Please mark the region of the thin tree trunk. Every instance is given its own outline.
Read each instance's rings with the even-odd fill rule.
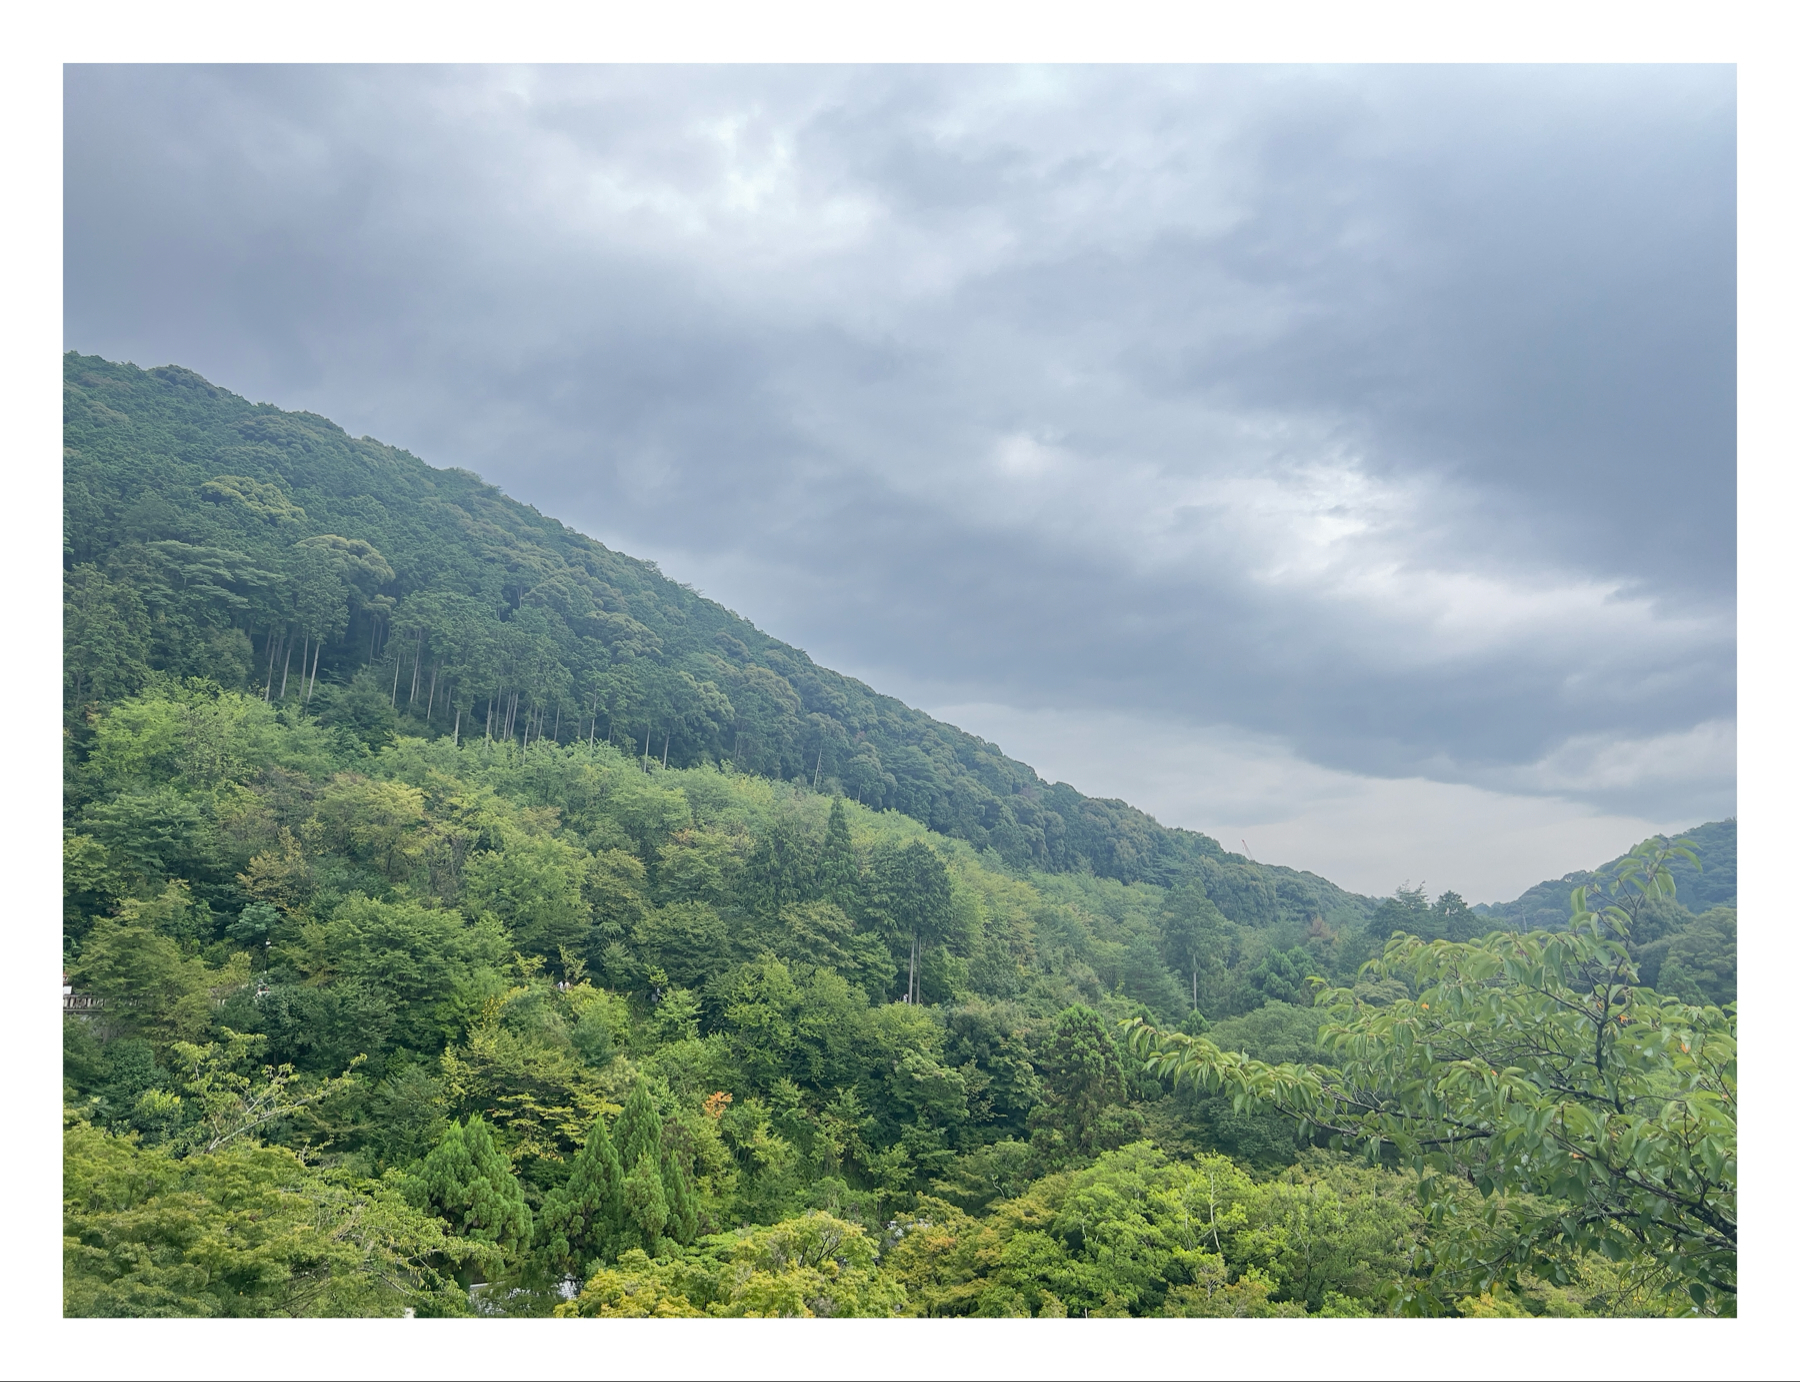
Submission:
[[[647,727],[643,761],[643,770],[647,775],[649,758],[648,757],[651,732],[651,728]]]
[[[459,747],[460,737],[460,709],[457,709],[453,731],[453,747]]]
[[[322,644],[313,646],[312,670],[303,702],[303,706],[309,704],[312,691],[316,686],[316,675]]]
[[[270,701],[273,684],[273,660],[275,655],[277,644],[276,630],[272,627],[269,634],[267,648],[268,664],[265,683],[265,702]]]
[[[815,764],[815,774],[813,782],[813,789],[816,791],[818,787],[820,772],[822,768],[822,746]]]
[[[291,664],[291,644],[284,658],[284,669],[280,692],[277,699],[285,700],[285,691],[289,668]],[[303,649],[303,663],[304,661],[305,653]]]
[[[401,663],[401,653],[397,651],[393,684],[390,696],[390,707],[395,708],[397,704],[397,689],[398,679]]]
[[[415,646],[415,666],[409,696],[409,707],[416,702],[416,694],[420,673],[420,661],[422,654],[423,628],[420,629]]]
[[[441,664],[434,663],[434,670],[431,678],[425,722],[428,730],[430,725],[432,711],[435,699],[435,684]]]
[[[557,705],[557,711],[552,736],[554,742],[560,743],[560,699]]]
[[[665,771],[668,765],[668,754],[669,750],[670,734],[666,732],[665,737],[665,746],[662,757],[662,766]]]

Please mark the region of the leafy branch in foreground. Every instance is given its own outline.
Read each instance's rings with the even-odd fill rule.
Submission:
[[[178,1041],[170,1047],[183,1068],[183,1087],[198,1105],[198,1119],[187,1137],[195,1150],[211,1154],[238,1138],[324,1100],[352,1084],[352,1073],[364,1059],[359,1054],[340,1076],[312,1084],[301,1094],[293,1088],[297,1078],[293,1065],[263,1066],[258,1076],[242,1073],[240,1067],[266,1044],[266,1037],[220,1028],[224,1042],[199,1045]]]
[[[1412,997],[1374,1006],[1347,988],[1320,988],[1320,1045],[1338,1058],[1338,1065],[1270,1065],[1134,1019],[1125,1023],[1131,1045],[1156,1075],[1230,1094],[1235,1109],[1275,1108],[1339,1146],[1412,1167],[1434,1231],[1420,1267],[1421,1284],[1397,1301],[1403,1310],[1431,1311],[1458,1295],[1516,1282],[1521,1270],[1561,1283],[1581,1252],[1597,1252],[1613,1261],[1645,1257],[1700,1310],[1731,1313],[1736,1290],[1736,1010],[1684,1004],[1636,986],[1624,915],[1579,905],[1570,932],[1499,933],[1461,944],[1397,935],[1363,971],[1374,980],[1398,980]],[[1662,894],[1667,850],[1620,877],[1646,895]]]

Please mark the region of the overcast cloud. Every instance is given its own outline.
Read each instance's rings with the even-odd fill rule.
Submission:
[[[66,344],[145,365],[178,361],[249,397],[316,411],[443,465],[463,465],[612,546],[648,558],[818,659],[986,736],[1046,773],[1369,892],[1420,879],[1490,901],[1669,829],[1735,811],[1735,86],[1730,68],[483,69],[72,67],[66,78]]]

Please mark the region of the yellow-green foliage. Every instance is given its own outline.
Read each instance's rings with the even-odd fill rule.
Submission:
[[[421,1313],[467,1313],[466,1299],[431,1264],[462,1253],[439,1221],[412,1208],[394,1188],[311,1168],[286,1149],[246,1144],[178,1159],[163,1148],[138,1146],[136,1136],[114,1136],[78,1118],[67,1122],[64,1139],[64,1312],[72,1316],[398,1316],[409,1308]]]
[[[1421,1231],[1421,1218],[1404,1179],[1389,1172],[1321,1161],[1267,1182],[1256,1181],[1229,1158],[1205,1155],[1188,1162],[1176,1161],[1146,1142],[1103,1155],[1089,1168],[1045,1177],[1016,1199],[997,1203],[980,1219],[929,1197],[906,1219],[888,1264],[907,1288],[909,1314],[1019,1316],[1190,1314],[1384,1313],[1383,1289],[1405,1270]]]
[[[573,1300],[557,1307],[556,1314],[567,1317],[691,1317],[696,1316],[814,1318],[885,1317],[900,1313],[906,1294],[898,1281],[878,1269],[875,1248],[864,1228],[817,1211],[769,1226],[704,1240],[691,1257],[651,1260],[640,1248],[625,1252],[614,1266],[596,1271]]]
[[[517,1212],[502,1260],[449,1221],[428,1215],[412,1271],[437,1310],[484,1272],[483,1313],[550,1313],[560,1299],[550,1267],[581,1285],[561,1314],[1354,1316],[1417,1306],[1431,1272],[1467,1247],[1440,1205],[1480,1193],[1443,1187],[1428,1222],[1408,1163],[1364,1167],[1264,1137],[1255,1173],[1219,1150],[1249,1144],[1247,1103],[1267,1086],[1322,1092],[1329,1077],[1233,1051],[1218,1058],[1252,1085],[1203,1099],[1173,1098],[1158,1076],[1180,1039],[1146,1061],[1121,1041],[1121,1019],[1184,1020],[1198,990],[1232,1041],[1272,1054],[1317,1051],[1315,1011],[1256,977],[1342,963],[1345,946],[1228,923],[1199,888],[1021,871],[895,811],[880,811],[712,764],[672,770],[612,747],[399,737],[374,750],[295,712],[214,687],[163,685],[96,715],[64,854],[72,982],[101,1005],[68,1025],[71,1155],[151,1168],[145,1204],[90,1214],[67,1272],[70,1312],[389,1311],[412,1287],[383,1287],[373,1248],[311,1266],[298,1223],[275,1230],[300,1200],[417,1216],[435,1204],[421,1168],[471,1126],[493,1145],[483,1183]],[[1603,1264],[1575,1244],[1498,1285],[1429,1297],[1446,1313],[1642,1313],[1668,1307],[1668,1290],[1631,1261]],[[636,1152],[620,1174],[631,1223],[540,1253],[523,1226],[558,1194],[596,1122],[617,1128],[632,1103]],[[1425,1016],[1417,965],[1465,953],[1412,943],[1332,1000],[1381,1008],[1352,1058],[1410,1060]],[[288,1177],[247,1210],[263,1228],[241,1231],[211,1187],[226,1167]],[[1711,1028],[1683,1106],[1705,1112],[1728,1032]],[[265,1284],[233,1305],[212,1286],[241,1247]],[[1619,1038],[1626,1073],[1668,1045],[1666,1019]],[[1488,1006],[1510,959],[1495,953],[1464,987]],[[1532,1020],[1524,973],[1498,1000],[1517,1025]],[[1502,1226],[1550,1224],[1538,1202],[1513,1196]],[[148,1247],[149,1214],[183,1226]]]

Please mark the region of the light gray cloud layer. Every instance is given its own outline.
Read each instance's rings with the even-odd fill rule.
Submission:
[[[1030,759],[993,726],[1057,723],[1094,791],[1110,791],[1103,743],[1132,723],[1149,753],[1197,753],[1175,820],[1219,830],[1269,744],[1334,781],[1414,782],[1421,813],[1437,784],[1620,823],[1615,834],[1732,811],[1735,786],[1735,88],[1730,69],[69,69],[66,88],[68,345],[149,364],[177,360],[253,397],[317,410],[443,464],[467,465],[558,516],[693,583],[830,664],[965,720]],[[1296,863],[1346,852],[1343,822],[1296,829]],[[1521,887],[1550,856],[1515,830]],[[1216,757],[1224,742],[1264,746],[1234,761]]]

